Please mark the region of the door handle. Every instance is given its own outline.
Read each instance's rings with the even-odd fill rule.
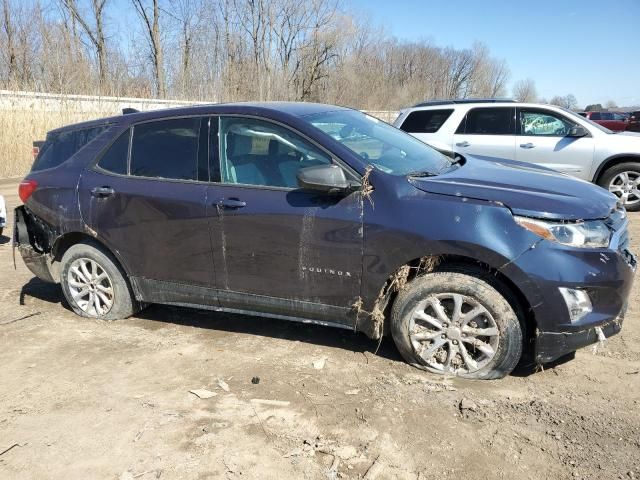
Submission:
[[[91,194],[93,197],[100,198],[105,198],[111,196],[115,194],[115,190],[112,188],[107,186],[104,186],[100,187],[96,187],[91,190]]]
[[[246,202],[240,200],[236,198],[229,198],[227,199],[223,199],[218,202],[217,205],[222,208],[231,209],[235,209],[242,208],[246,206]]]
[[[461,147],[466,147],[470,146],[470,143],[466,141],[462,141],[464,142],[460,142],[456,143],[456,146]]]
[[[530,149],[535,148],[535,145],[532,143],[528,143],[524,144],[520,144],[520,147],[526,149]]]

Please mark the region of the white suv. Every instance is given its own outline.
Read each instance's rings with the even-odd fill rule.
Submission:
[[[482,100],[474,99],[427,102],[402,110],[394,125],[446,154],[453,156],[457,154],[506,159],[534,163],[598,184],[618,196],[629,211],[640,210],[640,133],[624,132],[613,132],[569,110],[557,106],[514,102],[510,100]]]

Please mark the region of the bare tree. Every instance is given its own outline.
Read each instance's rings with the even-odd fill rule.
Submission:
[[[88,16],[82,14],[76,0],[62,0],[62,4],[80,25],[94,48],[98,62],[98,72],[100,87],[104,88],[106,83],[107,73],[107,68],[106,63],[107,55],[106,38],[104,26],[106,0],[91,0],[90,3],[92,17],[90,21]]]
[[[139,16],[144,23],[145,31],[149,46],[156,88],[156,94],[160,97],[166,97],[166,87],[164,69],[163,52],[163,48],[160,27],[160,11],[159,0],[151,0],[151,6],[149,7],[144,0],[131,0]]]
[[[141,96],[180,97],[185,99],[223,101],[250,100],[296,100],[332,102],[370,110],[395,110],[422,100],[453,97],[497,97],[505,94],[510,69],[504,60],[494,58],[486,45],[476,43],[467,48],[442,48],[430,40],[407,41],[394,38],[360,12],[353,14],[338,0],[131,0],[117,4],[130,11],[112,18],[110,22],[126,22],[134,12],[138,28],[126,28],[110,23],[105,34],[106,17],[116,3],[109,0],[53,0],[55,8],[39,9],[40,0],[0,0],[0,79],[14,88],[31,88],[44,91]],[[532,79],[515,84],[522,88],[516,96],[526,100],[535,100],[535,86]],[[140,37],[147,48],[138,48]]]
[[[616,109],[618,108],[618,106],[616,102],[612,100],[610,100],[605,103],[605,108],[609,110]]]
[[[187,89],[190,84],[189,80],[193,53],[194,36],[199,26],[200,20],[205,16],[204,7],[202,0],[175,0],[172,4],[171,10],[166,10],[166,12],[177,24],[180,42],[179,46],[181,54],[179,73],[179,80],[183,96],[188,94]]]
[[[557,96],[552,97],[549,103],[553,105],[559,106],[565,108],[573,110],[577,108],[577,99],[573,94],[569,94],[564,96]]]
[[[3,0],[3,20],[2,24],[6,38],[7,54],[8,58],[7,61],[8,65],[7,76],[7,80],[10,84],[14,79],[17,68],[17,58],[15,41],[15,34],[12,17],[10,9],[9,0]]]
[[[568,109],[573,110],[577,109],[578,103],[576,97],[572,94],[568,94],[564,97],[565,101],[565,102],[563,106]]]
[[[537,91],[535,85],[535,83],[532,79],[528,78],[527,79],[521,80],[515,83],[513,89],[513,96],[516,101],[523,102],[533,102],[537,101]]]

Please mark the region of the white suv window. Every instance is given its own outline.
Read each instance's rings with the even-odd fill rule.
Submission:
[[[515,110],[513,107],[494,107],[488,108],[484,107],[482,108],[473,108],[468,112],[458,128],[456,134],[479,135],[515,135],[513,121]]]
[[[408,133],[436,133],[453,112],[453,109],[435,109],[433,110],[417,110],[410,113],[399,128]]]
[[[569,131],[575,124],[571,122],[562,116],[545,110],[537,110],[519,109],[519,134],[523,136],[558,136],[562,137],[567,135]]]

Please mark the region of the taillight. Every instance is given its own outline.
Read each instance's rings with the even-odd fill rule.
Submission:
[[[23,203],[27,201],[36,189],[38,185],[35,180],[28,180],[24,179],[19,185],[18,194]]]

